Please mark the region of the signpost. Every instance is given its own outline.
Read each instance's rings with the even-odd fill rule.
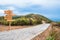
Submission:
[[[11,22],[15,20],[12,20],[12,17],[16,15],[14,14],[13,14],[11,10],[6,10],[5,9],[4,14],[6,14],[6,16],[4,16],[4,19],[9,22],[9,29],[11,29]]]

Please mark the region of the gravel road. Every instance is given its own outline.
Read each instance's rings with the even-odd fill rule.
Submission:
[[[0,32],[0,40],[30,40],[39,34],[45,31],[50,25],[51,24],[39,24],[41,25],[37,25],[32,27],[20,29],[12,30],[8,31]]]

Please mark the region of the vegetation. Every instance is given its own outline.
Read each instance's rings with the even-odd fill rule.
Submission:
[[[53,24],[53,27],[49,37],[48,36],[46,40],[60,40],[60,26],[58,22],[57,24]]]
[[[29,15],[21,16],[14,16],[13,19],[14,20],[16,21],[13,21],[11,25],[32,25],[41,24],[43,19],[45,21],[48,23],[53,22],[51,20],[41,15],[35,14],[27,14]],[[8,25],[8,22],[6,20],[5,21],[3,17],[0,17],[0,24]]]
[[[55,32],[54,32],[52,33],[51,33],[49,37],[48,36],[46,40],[55,40],[55,35],[56,37]]]

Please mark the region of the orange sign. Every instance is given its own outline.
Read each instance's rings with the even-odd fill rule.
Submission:
[[[6,15],[4,18],[8,21],[8,20],[11,21],[12,21],[12,16],[14,16],[14,15],[11,10],[6,10],[4,11]]]

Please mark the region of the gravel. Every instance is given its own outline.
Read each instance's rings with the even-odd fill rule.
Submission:
[[[39,24],[41,25],[37,25],[33,27],[26,28],[13,30],[8,31],[0,32],[0,40],[30,40],[39,34],[43,32],[48,28],[50,24]]]

